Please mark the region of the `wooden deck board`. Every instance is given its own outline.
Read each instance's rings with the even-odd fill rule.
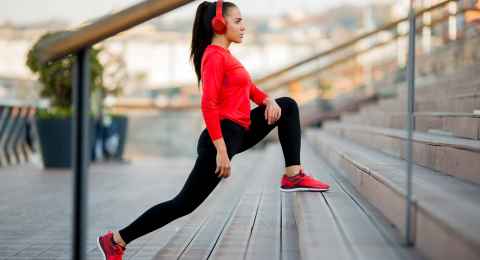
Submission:
[[[300,259],[299,245],[298,238],[298,231],[293,210],[294,208],[293,204],[294,194],[282,193],[281,195],[282,207],[282,212],[281,243],[281,252],[282,256],[281,259],[286,260],[295,260]]]
[[[231,202],[235,200],[235,195],[243,192],[245,188],[246,180],[243,175],[249,175],[252,167],[252,161],[259,160],[263,157],[259,154],[254,159],[251,155],[245,154],[242,156],[236,157],[234,162],[232,159],[232,176],[223,180],[202,204],[192,213],[192,217],[189,222],[180,229],[164,247],[159,250],[154,259],[172,258],[191,259],[189,258],[201,259],[205,259],[208,255],[211,249],[211,239],[215,238],[222,221],[229,213],[236,204]]]
[[[269,163],[265,163],[257,167],[255,171],[256,175],[249,184],[248,188],[242,196],[238,205],[234,212],[229,219],[224,229],[218,239],[217,243],[212,251],[209,259],[242,259],[245,257],[246,251],[249,245],[252,230],[254,226],[261,201],[264,195],[265,188],[269,180],[273,175],[273,171],[269,170]],[[273,147],[268,145],[266,153],[267,158],[265,162],[272,162],[272,153],[268,151]]]
[[[245,259],[257,260],[270,259],[276,259],[280,260],[281,256],[281,227],[282,229],[281,220],[282,216],[281,205],[280,183],[281,173],[285,170],[283,169],[284,163],[280,160],[272,160],[272,162],[267,164],[266,170],[258,174],[268,174],[267,183],[264,189],[263,194],[252,231]],[[275,158],[282,158],[281,147],[277,144],[272,152]],[[287,233],[286,235],[298,236],[297,234],[291,233]]]

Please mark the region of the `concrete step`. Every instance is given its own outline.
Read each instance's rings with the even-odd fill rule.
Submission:
[[[456,96],[452,97],[438,96],[434,98],[424,99],[416,98],[415,103],[415,112],[442,112],[465,113],[473,113],[473,111],[480,109],[480,91],[463,94],[460,94]],[[400,99],[395,99],[384,99],[379,101],[377,109],[378,110],[389,112],[403,112],[407,111],[407,101]]]
[[[424,86],[420,85],[415,87],[415,97],[421,100],[435,98],[439,96],[446,97],[455,97],[459,95],[463,95],[471,93],[477,93],[480,86],[480,81],[478,78],[470,81],[464,82],[456,82],[455,85],[444,86],[435,84],[431,85]],[[406,87],[400,87],[397,91],[397,97],[401,99],[406,99],[407,93]]]
[[[456,137],[469,139],[480,140],[480,114],[468,113],[431,112],[417,112],[415,115],[415,130],[421,132],[428,132],[431,130],[439,130],[447,132]],[[402,112],[386,112],[379,110],[375,111],[369,110],[361,110],[360,112],[342,116],[342,122],[351,123],[356,123],[365,125],[389,128],[402,129],[406,128],[406,113]]]
[[[462,94],[472,88],[478,87],[480,83],[479,77],[478,76],[480,72],[480,68],[479,64],[474,64],[456,71],[452,73],[445,74],[439,77],[432,77],[428,80],[422,80],[416,84],[415,91],[416,96],[422,97],[423,96],[440,95],[453,94],[461,92]],[[405,97],[407,94],[407,87],[406,83],[398,86],[397,93],[399,97]]]
[[[364,206],[365,202],[351,196],[350,192],[337,179],[336,174],[315,152],[308,142],[303,142],[301,156],[306,172],[331,185],[331,189],[327,192],[296,192],[291,194],[294,196],[295,214],[299,235],[301,259],[421,259],[414,250],[407,249],[400,244],[398,240],[393,238],[391,233],[393,229],[381,215]]]
[[[478,81],[466,83],[466,85],[448,89],[443,89],[439,87],[417,87],[415,90],[415,111],[420,112],[460,112],[471,113],[476,109],[480,109],[480,80],[476,80]],[[402,112],[406,111],[407,103],[406,94],[401,94],[406,90],[399,89],[400,93],[396,98],[384,99],[380,100],[378,109],[383,111]]]
[[[467,181],[480,184],[480,141],[438,135],[434,134],[415,132],[413,135],[413,159],[416,164],[427,167],[433,170]],[[405,146],[407,135],[406,130],[366,126],[357,124],[339,123],[330,123],[325,125],[325,130],[329,132],[363,145],[403,159],[406,158],[406,151]]]
[[[478,222],[480,218],[480,186],[441,174],[424,167],[413,165],[413,205],[411,218],[413,230],[412,236],[416,248],[428,259],[480,259],[480,226]],[[405,161],[348,141],[341,137],[330,134],[323,130],[315,129],[306,129],[306,139],[315,144],[323,158],[334,167],[336,171],[343,174],[363,197],[378,209],[400,232],[404,237],[405,219],[406,172]]]

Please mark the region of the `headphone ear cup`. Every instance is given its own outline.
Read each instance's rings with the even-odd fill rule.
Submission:
[[[223,17],[214,17],[212,20],[212,27],[215,33],[220,34],[225,34],[226,30],[226,25],[225,21]]]

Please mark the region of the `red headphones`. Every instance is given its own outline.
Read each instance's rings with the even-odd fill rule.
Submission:
[[[216,14],[214,18],[212,19],[211,24],[213,29],[216,34],[225,34],[227,26],[224,18],[222,14],[222,0],[218,0],[216,6]]]

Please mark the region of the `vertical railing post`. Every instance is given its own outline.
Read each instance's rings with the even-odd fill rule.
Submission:
[[[414,125],[415,121],[414,116],[414,95],[415,73],[415,38],[416,32],[415,13],[415,9],[413,4],[413,0],[410,0],[409,21],[409,39],[408,50],[407,73],[408,90],[407,105],[407,129],[408,137],[406,145],[407,157],[407,179],[406,183],[407,187],[406,212],[405,239],[405,245],[410,246],[413,244],[411,228],[412,227],[411,218],[412,190],[412,132],[415,127]]]
[[[87,48],[79,51],[76,55],[76,59],[73,72],[73,104],[72,137],[73,151],[72,156],[74,180],[73,236],[72,258],[75,260],[85,259],[87,220],[87,187],[88,167],[90,156],[90,139],[88,136],[88,129],[90,128],[89,111],[89,90],[90,86],[89,49]]]

